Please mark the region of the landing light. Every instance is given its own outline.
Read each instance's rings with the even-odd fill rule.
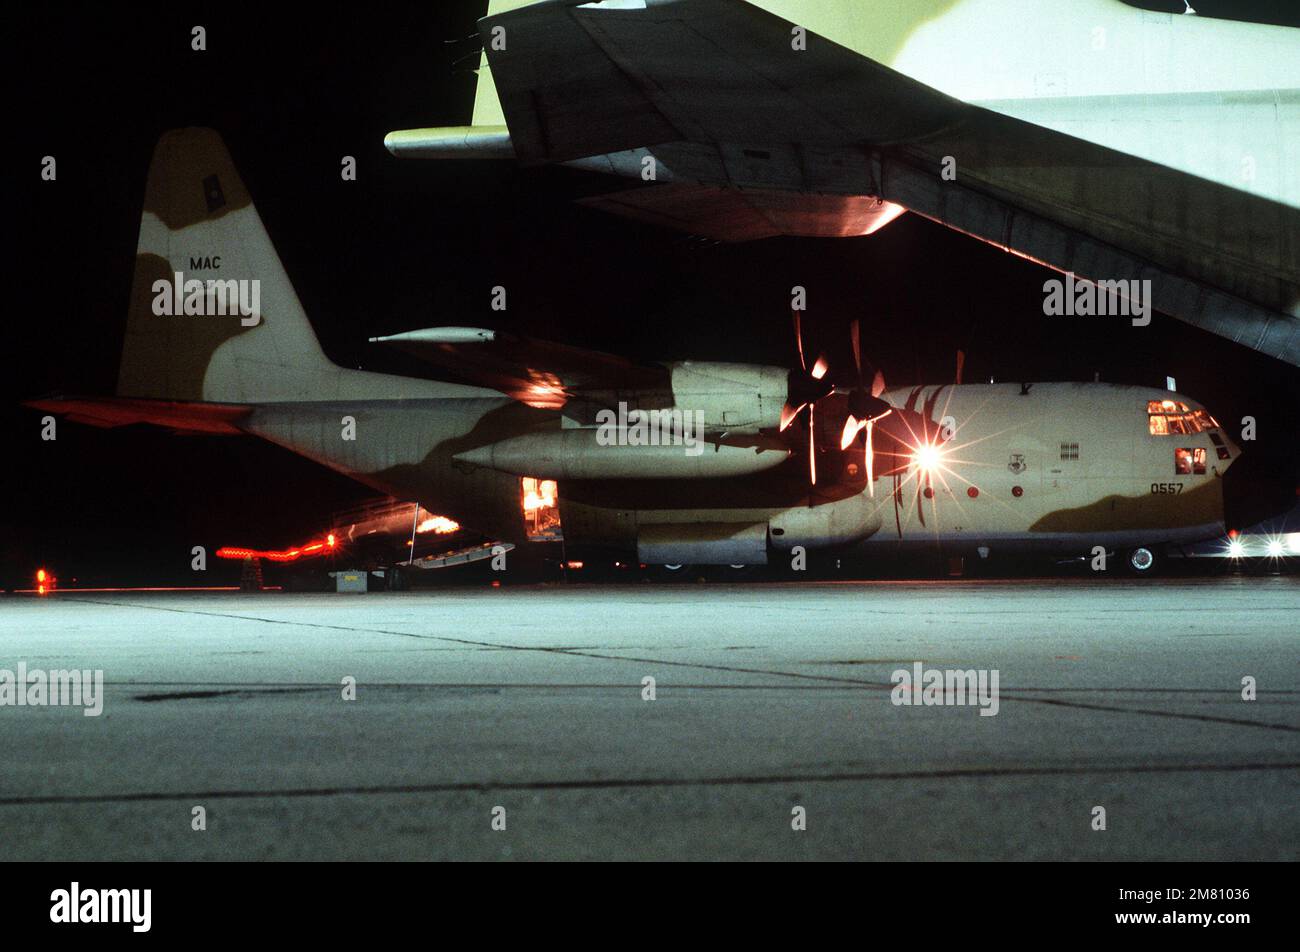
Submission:
[[[1281,557],[1284,553],[1283,546],[1280,539],[1270,539],[1267,544],[1267,553],[1270,557],[1277,558]]]
[[[1232,558],[1240,558],[1244,553],[1244,546],[1240,541],[1233,539],[1229,544],[1227,548],[1228,555]]]
[[[923,443],[914,449],[912,455],[914,463],[918,469],[928,472],[938,469],[941,465],[943,453],[937,444]]]

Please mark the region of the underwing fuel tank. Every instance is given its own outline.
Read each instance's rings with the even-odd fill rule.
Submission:
[[[515,154],[507,126],[463,126],[392,131],[384,139],[385,148],[396,157],[470,159],[501,159],[514,158]]]
[[[546,479],[710,479],[754,474],[779,465],[789,457],[789,451],[782,449],[745,447],[713,444],[698,439],[687,445],[625,445],[602,443],[599,428],[575,428],[518,436],[456,454],[456,460],[514,474]]]

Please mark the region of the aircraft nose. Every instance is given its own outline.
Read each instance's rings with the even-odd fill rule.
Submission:
[[[1297,461],[1292,458],[1272,456],[1256,451],[1244,452],[1227,470],[1223,477],[1224,512],[1226,528],[1241,530],[1284,514],[1295,506],[1300,489],[1297,485]]]

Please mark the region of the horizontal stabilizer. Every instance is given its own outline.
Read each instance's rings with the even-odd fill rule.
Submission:
[[[484,328],[437,327],[372,338],[371,342],[390,344],[425,361],[441,366],[475,383],[488,386],[529,405],[546,409],[561,409],[578,390],[669,387],[669,373],[663,366],[639,364],[618,356]]]
[[[74,396],[44,398],[25,401],[25,406],[61,415],[74,422],[108,428],[144,423],[168,428],[176,432],[233,435],[241,433],[238,423],[252,412],[250,406],[115,397]]]

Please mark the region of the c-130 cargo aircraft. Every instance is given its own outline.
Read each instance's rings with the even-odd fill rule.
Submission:
[[[54,396],[28,405],[102,427],[145,422],[185,432],[253,435],[275,443],[399,499],[419,502],[492,539],[518,544],[562,537],[570,557],[635,559],[653,565],[762,565],[803,553],[853,553],[884,546],[1079,554],[1100,546],[1122,553],[1134,572],[1150,571],[1166,544],[1203,540],[1283,511],[1293,503],[1293,488],[1268,485],[1207,409],[1183,395],[1151,388],[1097,383],[943,384],[889,389],[852,340],[855,365],[847,383],[832,385],[825,360],[806,358],[796,312],[797,368],[691,361],[645,363],[480,328],[434,327],[380,338],[481,384],[473,386],[342,368],[328,361],[232,160],[216,132],[189,127],[161,137],[149,170],[116,396]],[[231,314],[209,314],[215,296],[256,287]]]

